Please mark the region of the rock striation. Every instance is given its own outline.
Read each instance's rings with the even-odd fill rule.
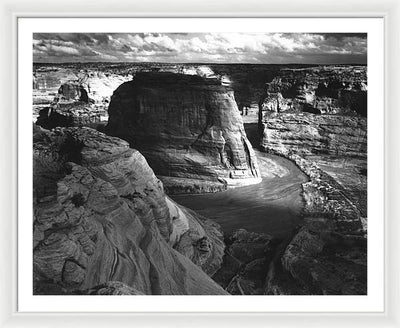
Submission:
[[[60,69],[55,69],[49,71],[36,72],[34,76],[34,95],[33,99],[36,122],[39,125],[47,129],[59,126],[69,127],[72,126],[84,126],[95,127],[107,121],[108,117],[107,110],[112,93],[119,85],[131,79],[132,75],[120,75],[112,73],[103,72],[98,70]]]
[[[87,290],[79,291],[74,292],[79,295],[118,295],[116,296],[123,295],[144,295],[143,293],[139,291],[120,282],[114,281],[110,281],[106,283],[101,285],[96,286]]]
[[[325,71],[320,68],[281,71],[266,87],[266,92],[260,102],[259,120],[260,144],[261,150],[289,158],[308,176],[309,181],[302,183],[302,195],[304,200],[303,219],[286,240],[277,240],[259,233],[247,234],[240,232],[241,238],[234,234],[226,239],[225,263],[214,277],[230,294],[304,295],[367,295],[367,214],[366,193],[367,171],[366,167],[367,153],[366,85],[365,70],[352,67],[347,67],[336,71]],[[246,244],[246,238],[253,241],[262,251],[255,254],[256,259],[248,255],[249,263],[239,259],[236,248]]]
[[[96,108],[87,102],[77,101],[71,102],[59,102],[51,105],[40,110],[36,122],[36,124],[46,129],[51,129],[57,127],[97,127],[101,125],[105,118],[105,110]]]
[[[144,294],[223,294],[227,293],[205,273],[213,274],[219,267],[222,261],[224,246],[219,226],[198,216],[193,212],[181,207],[165,196],[162,183],[157,179],[144,158],[138,151],[130,148],[127,142],[117,138],[107,136],[89,128],[58,128],[48,131],[34,126],[33,162],[34,166],[34,199],[33,238],[34,294],[72,294],[94,289],[97,294],[111,293]],[[117,281],[129,287],[109,285],[101,288],[95,287]]]
[[[360,66],[334,66],[330,67],[315,67],[300,69],[287,69],[279,71],[271,82],[266,83],[265,92],[259,105],[261,112],[309,112],[317,114],[332,114],[351,115],[358,114],[365,117],[367,114],[367,84],[366,67]]]
[[[139,149],[155,172],[171,192],[205,192],[225,189],[227,185],[240,185],[260,182],[261,180],[256,158],[251,145],[248,141],[232,90],[225,86],[216,78],[206,78],[196,75],[187,75],[162,72],[160,73],[138,73],[132,81],[123,84],[113,94],[109,108],[109,121],[106,129],[107,133],[129,141],[132,147]]]
[[[367,128],[367,118],[359,115],[344,115],[318,114],[289,111],[265,111],[260,116],[261,139],[260,145],[263,150],[283,156],[293,161],[311,180],[302,184],[305,206],[303,210],[304,221],[293,233],[292,237],[285,241],[276,249],[274,257],[269,266],[265,286],[265,294],[277,295],[310,294],[343,295],[341,294],[362,295],[367,294],[367,248],[366,229],[367,215],[366,192]]]
[[[262,136],[260,142],[261,149],[282,153],[290,151],[301,156],[318,155],[352,156],[366,158],[367,148],[367,119],[359,116],[319,115],[308,113],[270,113],[263,117],[260,125]]]

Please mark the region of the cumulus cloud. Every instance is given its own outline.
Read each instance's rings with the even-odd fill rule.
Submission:
[[[154,61],[163,62],[215,62],[240,63],[366,63],[367,55],[367,35],[358,33],[222,33],[58,33],[36,33],[33,37],[33,56],[35,62],[69,62],[102,61],[121,61],[144,62]]]

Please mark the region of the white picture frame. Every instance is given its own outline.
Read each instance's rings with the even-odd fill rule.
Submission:
[[[267,322],[276,326],[285,325],[298,326],[316,324],[327,326],[348,325],[394,327],[399,325],[399,317],[395,310],[399,305],[398,293],[399,263],[395,253],[399,246],[395,236],[399,230],[395,218],[399,208],[396,202],[395,186],[398,181],[398,153],[396,149],[398,114],[394,112],[396,89],[399,85],[398,70],[395,54],[399,55],[399,47],[396,33],[398,29],[399,7],[394,1],[370,1],[366,4],[354,0],[343,2],[330,2],[325,8],[318,5],[316,1],[302,1],[302,6],[292,3],[288,12],[282,4],[262,3],[258,1],[242,4],[236,1],[235,11],[225,12],[221,4],[210,7],[213,11],[206,11],[205,3],[195,2],[186,5],[181,1],[166,5],[159,1],[143,4],[129,4],[123,0],[115,5],[116,12],[90,12],[89,3],[81,4],[75,0],[71,2],[71,13],[67,13],[60,6],[50,13],[39,7],[34,11],[25,2],[11,1],[3,1],[2,8],[3,25],[8,22],[5,40],[12,50],[12,54],[2,51],[2,63],[4,70],[10,73],[8,84],[2,79],[2,92],[7,104],[4,108],[12,108],[7,113],[2,131],[5,154],[5,158],[10,158],[2,171],[2,197],[5,220],[1,221],[3,234],[2,243],[2,254],[7,263],[1,271],[5,289],[1,304],[1,325],[24,326],[61,326],[66,325],[99,326],[103,325],[122,326],[134,324],[144,326],[170,326],[189,325],[193,326],[204,325],[220,326],[228,322],[232,326],[246,325],[261,326]],[[18,17],[59,17],[63,16],[76,17],[97,17],[101,16],[124,17],[164,17],[287,17],[382,17],[385,22],[385,141],[385,247],[385,291],[386,299],[384,312],[368,313],[297,313],[293,312],[252,314],[248,313],[168,313],[111,313],[105,314],[95,313],[19,313],[17,307],[16,263],[18,251],[16,245],[17,217],[16,190],[17,186],[16,157],[17,146],[16,133],[17,129],[16,90],[17,62],[16,64],[17,23]],[[350,3],[359,6],[356,13],[345,10]],[[252,12],[244,10],[251,5],[259,9]],[[106,9],[106,4],[100,0],[98,9]],[[175,8],[180,2],[181,8]]]

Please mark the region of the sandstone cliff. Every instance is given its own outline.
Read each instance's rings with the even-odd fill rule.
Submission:
[[[96,70],[81,70],[77,69],[55,69],[51,71],[36,72],[34,78],[34,90],[33,94],[34,112],[34,122],[37,117],[37,124],[47,129],[59,126],[69,127],[70,126],[89,126],[93,127],[103,122],[107,122],[108,116],[107,110],[112,93],[118,86],[132,78],[129,74],[120,75]]]
[[[222,260],[224,246],[218,226],[181,207],[165,196],[162,184],[155,176],[142,155],[136,150],[129,148],[127,142],[103,134],[88,128],[58,128],[48,131],[35,127],[33,155],[34,167],[34,243],[33,257],[35,294],[68,294],[91,289],[111,281],[116,281],[127,285],[131,290],[122,287],[121,293],[136,294],[222,294],[226,293],[204,272],[212,274],[218,269]],[[115,291],[115,283],[107,287]]]
[[[261,125],[262,138],[261,136],[260,145],[263,149],[275,151],[279,153],[284,153],[289,151],[303,156],[312,155],[330,155],[366,157],[367,147],[367,119],[362,117],[352,116],[326,115],[316,115],[308,113],[271,113],[262,118]]]
[[[283,112],[287,111],[294,112],[309,112],[317,114],[338,114],[353,115],[357,113],[362,116],[367,116],[367,84],[366,67],[360,66],[340,66],[334,67],[314,67],[302,69],[288,69],[279,71],[273,79],[266,84],[264,94],[259,105],[261,112]]]
[[[130,82],[124,83],[113,94],[109,108],[109,122],[107,126],[107,133],[123,138],[142,152],[155,172],[171,191],[185,192],[187,187],[191,193],[225,189],[225,185],[246,184],[260,182],[260,175],[255,155],[245,133],[240,115],[232,91],[226,87],[217,79],[203,78],[199,76],[168,73],[140,73]]]

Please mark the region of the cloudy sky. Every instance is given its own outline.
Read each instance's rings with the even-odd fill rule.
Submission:
[[[208,63],[257,63],[268,64],[291,63],[315,63],[322,64],[345,63],[357,63],[366,64],[367,58],[367,34],[335,33],[328,34],[306,33],[149,33],[145,34],[131,33],[56,33],[34,33],[33,38],[33,62],[51,63],[64,62],[95,62],[99,61],[110,62],[185,62]]]

